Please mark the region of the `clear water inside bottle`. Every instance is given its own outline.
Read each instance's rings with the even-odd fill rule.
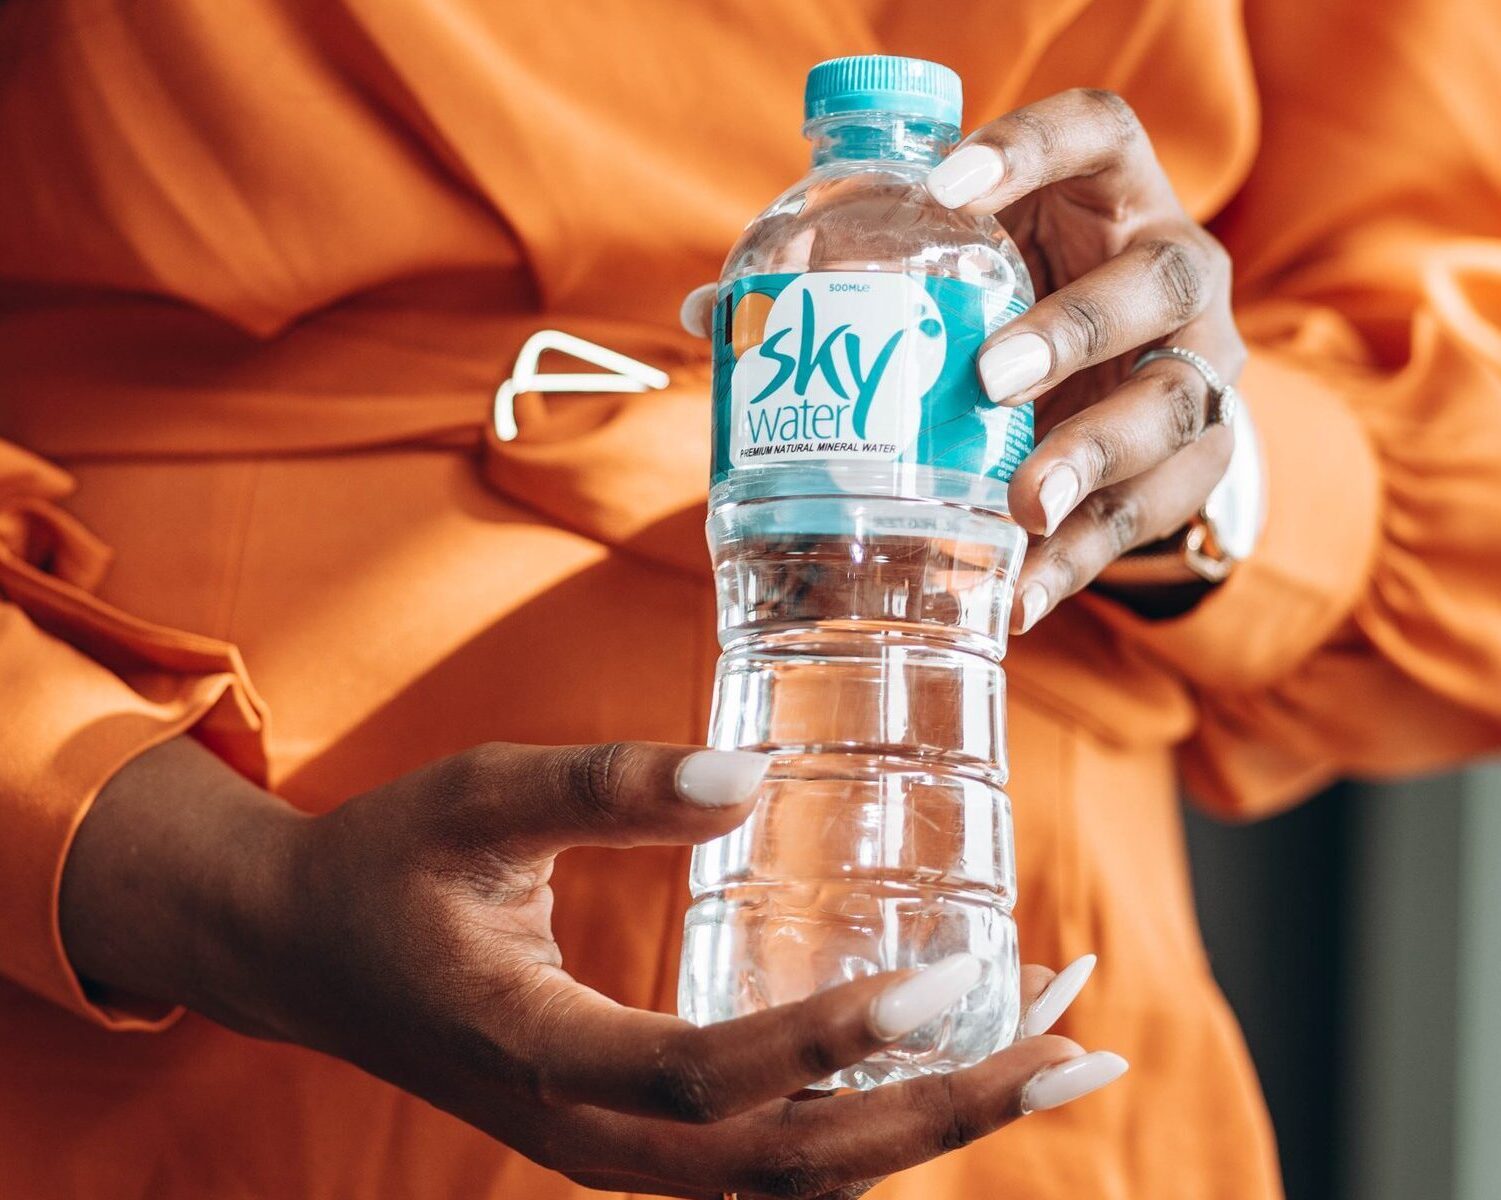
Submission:
[[[712,488],[708,534],[715,572],[722,654],[716,673],[710,745],[768,752],[775,760],[747,823],[694,853],[679,991],[679,1012],[698,1024],[720,1021],[804,997],[813,991],[878,972],[923,966],[965,950],[985,963],[981,983],[949,1012],[821,1085],[863,1087],[975,1063],[1013,1039],[1019,1018],[1015,875],[1005,747],[1005,633],[1025,536],[1007,515],[1004,479],[920,463],[829,460],[736,468]],[[951,213],[930,200],[921,181],[956,135],[951,126],[866,111],[813,124],[815,170],[751,224],[728,260],[723,282],[770,272],[862,271],[957,279],[983,288],[986,328],[992,329],[1033,302],[1030,280],[1013,244],[994,220]]]

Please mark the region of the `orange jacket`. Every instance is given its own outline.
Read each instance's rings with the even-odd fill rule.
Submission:
[[[971,124],[1070,85],[1111,87],[1136,106],[1184,199],[1236,255],[1239,315],[1254,352],[1243,383],[1270,459],[1270,521],[1257,555],[1188,617],[1152,624],[1086,596],[1016,642],[1008,667],[1024,957],[1057,965],[1093,949],[1102,963],[1063,1031],[1133,1060],[1123,1084],[883,1185],[885,1197],[1275,1197],[1275,1150],[1248,1061],[1197,941],[1180,843],[1176,772],[1216,811],[1260,815],[1345,772],[1409,772],[1501,746],[1501,111],[1494,81],[1501,13],[1490,0],[1027,0],[951,3],[388,0],[7,0],[0,11],[0,582],[0,1195],[90,1197],[574,1196],[578,1188],[339,1061],[238,1037],[194,1016],[91,1004],[66,962],[57,933],[56,887],[69,840],[101,783],[142,748],[185,730],[298,805],[315,810],[432,757],[476,741],[701,740],[715,645],[701,527],[707,437],[706,348],[674,330],[682,292],[713,275],[741,224],[804,169],[799,100],[805,69],[829,56],[885,50],[943,60],[964,75]],[[558,933],[571,969],[625,1002],[669,1007],[685,890],[685,851],[570,853],[556,875]],[[523,397],[517,442],[485,434],[490,395],[526,334],[559,326],[664,367],[674,384],[648,397]]]

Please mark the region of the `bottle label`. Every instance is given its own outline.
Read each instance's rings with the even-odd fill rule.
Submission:
[[[1026,309],[1024,300],[959,280],[884,272],[812,272],[749,276],[720,289],[714,317],[714,438],[712,480],[720,483],[735,470],[800,461],[908,462],[1008,480],[1034,443],[1031,405],[1005,409],[989,403],[977,377],[974,358],[988,333]]]

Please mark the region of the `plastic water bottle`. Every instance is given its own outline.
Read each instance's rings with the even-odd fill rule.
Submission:
[[[994,219],[950,213],[928,197],[923,178],[958,139],[962,92],[955,72],[921,60],[870,55],[821,63],[808,76],[805,132],[813,144],[813,170],[750,224],[725,263],[714,317],[714,440],[708,536],[715,572],[721,643],[709,743],[775,756],[749,821],[694,853],[679,994],[680,1013],[700,1025],[743,1015],[875,972],[922,966],[963,950],[985,962],[981,982],[953,1010],[822,1085],[863,1087],[974,1063],[1013,1040],[1019,1017],[1013,838],[1006,786],[1004,648],[1012,594],[1026,536],[1007,514],[1006,482],[1033,442],[1031,410],[991,406],[977,381],[974,358],[985,336],[1033,303],[1032,283],[1015,246]]]

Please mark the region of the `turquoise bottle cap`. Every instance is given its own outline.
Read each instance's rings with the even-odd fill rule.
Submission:
[[[962,83],[956,72],[940,64],[914,58],[880,55],[842,57],[818,64],[809,72],[805,93],[805,119],[809,121],[837,114],[861,111],[883,111],[929,119],[958,128],[962,111]]]

